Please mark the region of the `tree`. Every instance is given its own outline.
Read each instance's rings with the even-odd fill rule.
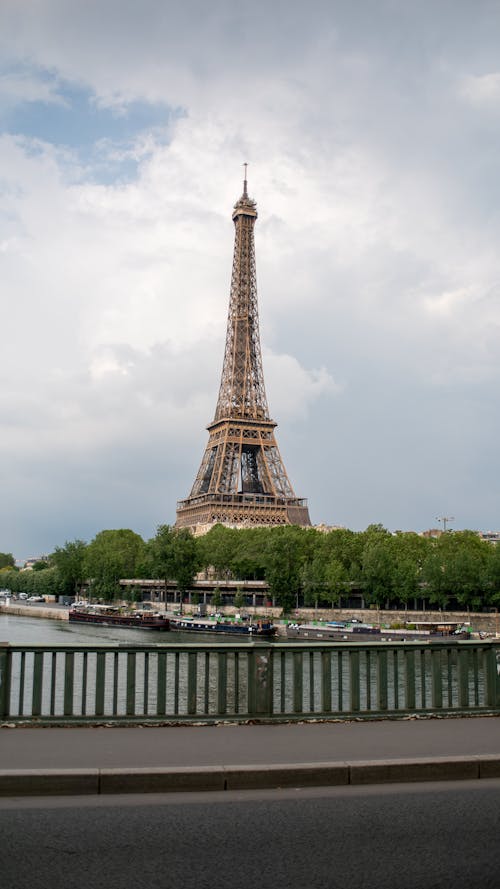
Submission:
[[[136,565],[144,559],[145,543],[139,535],[128,529],[108,530],[100,532],[88,546],[85,553],[84,563],[86,575],[91,581],[89,592],[93,596],[106,599],[112,599],[120,596],[121,590],[119,583],[120,579],[136,577]]]
[[[182,609],[183,594],[192,587],[199,563],[197,550],[196,541],[191,532],[186,528],[175,529],[173,540],[173,578],[176,582],[180,597],[181,609]]]
[[[61,579],[62,593],[69,595],[77,595],[86,577],[85,572],[85,555],[87,547],[86,542],[76,539],[70,542],[66,541],[63,547],[56,547],[55,552],[50,556],[51,561],[56,568]]]
[[[155,537],[148,541],[146,555],[146,562],[150,569],[151,577],[164,580],[166,589],[168,580],[173,580],[173,574],[174,556],[173,549],[174,529],[170,526],[166,524],[161,524],[157,528]]]
[[[307,531],[296,526],[269,528],[265,553],[266,578],[271,596],[275,597],[285,614],[295,605],[296,599],[302,588],[302,570],[308,554],[308,545],[311,539],[306,539]]]
[[[333,607],[338,604],[346,586],[347,578],[347,572],[343,564],[337,559],[333,557],[326,562],[325,569],[325,584],[327,593],[330,603]]]
[[[198,540],[198,549],[200,566],[206,569],[210,568],[214,569],[217,578],[227,578],[232,572],[234,558],[238,543],[238,536],[239,532],[234,529],[218,524],[217,524],[205,535]]]
[[[304,603],[307,605],[314,605],[317,609],[320,599],[324,596],[326,589],[326,576],[325,572],[326,566],[325,560],[322,553],[317,553],[314,557],[303,565],[301,578],[304,597]]]
[[[368,601],[375,603],[379,606],[384,604],[391,597],[394,585],[394,562],[390,550],[390,536],[373,535],[367,542],[363,551],[362,568],[363,587]]]
[[[199,558],[196,540],[187,528],[173,528],[167,525],[160,525],[154,538],[147,545],[149,563],[153,572],[153,576],[165,580],[165,586],[170,579],[175,581],[179,592],[181,605],[184,592],[192,587],[199,564]]]
[[[238,609],[243,609],[246,605],[246,597],[242,590],[238,589],[234,598],[234,606]]]
[[[0,569],[5,568],[15,568],[15,561],[14,556],[10,553],[0,553]]]
[[[211,601],[212,606],[217,609],[222,605],[222,594],[220,588],[216,587],[213,592],[212,596]]]

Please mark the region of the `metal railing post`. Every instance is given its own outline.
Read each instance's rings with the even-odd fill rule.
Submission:
[[[11,672],[12,652],[11,654],[9,643],[2,643],[0,645],[0,720],[6,720],[10,715],[10,692]]]
[[[273,712],[273,658],[271,648],[261,643],[251,643],[249,654],[248,681],[248,715],[265,716],[271,716]]]

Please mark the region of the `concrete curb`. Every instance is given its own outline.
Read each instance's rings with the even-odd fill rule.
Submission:
[[[95,769],[0,770],[0,797],[33,796],[97,795],[149,793],[188,792],[342,786],[358,786],[375,784],[489,779],[500,778],[500,755],[480,755],[472,756],[344,762],[232,766],[218,766],[163,768]]]
[[[0,796],[50,796],[99,794],[99,769],[70,769],[64,770],[46,769],[44,770],[0,770]]]

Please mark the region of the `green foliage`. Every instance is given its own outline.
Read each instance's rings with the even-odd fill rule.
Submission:
[[[62,585],[60,576],[56,568],[52,567],[37,571],[27,570],[6,572],[2,577],[2,583],[15,594],[24,593],[29,595],[52,596],[57,596],[62,594]]]
[[[234,604],[237,609],[241,609],[245,607],[246,603],[246,596],[240,588],[236,594],[234,598]]]
[[[496,556],[494,547],[479,538],[475,532],[463,531],[444,534],[431,543],[429,551],[423,566],[422,575],[427,587],[430,602],[445,607],[450,597],[454,597],[466,608],[478,608],[487,597],[488,589],[491,585],[492,576],[489,567]]]
[[[77,594],[82,583],[88,579],[92,596],[107,599],[126,595],[119,585],[121,579],[148,577],[176,582],[180,595],[192,588],[195,575],[201,567],[212,568],[219,578],[266,579],[270,595],[285,612],[291,609],[300,595],[308,605],[335,605],[351,590],[361,590],[370,605],[401,604],[422,597],[441,608],[457,602],[464,608],[500,607],[500,546],[491,545],[472,531],[448,532],[435,539],[426,539],[414,533],[390,534],[382,525],[372,525],[362,532],[339,529],[324,533],[316,529],[293,526],[263,528],[233,529],[218,525],[203,537],[194,538],[188,530],[160,524],[154,537],[145,544],[140,536],[127,529],[101,531],[88,546],[81,539],[67,542],[50,556],[50,568],[40,562],[35,570],[17,571],[12,554],[0,554],[1,585],[17,593],[48,595]],[[235,598],[236,608],[244,607],[245,598],[242,591]],[[220,590],[216,590],[211,601],[217,607],[222,601]],[[137,598],[137,590],[129,590],[129,595]]]
[[[148,542],[147,547],[146,563],[151,568],[152,576],[166,581],[174,580],[181,595],[192,587],[195,576],[199,568],[200,560],[197,541],[188,529],[182,528],[173,528],[167,525],[160,525],[154,538]]]
[[[211,603],[213,607],[217,608],[222,605],[222,594],[220,588],[216,587],[212,595]]]
[[[89,592],[91,597],[109,600],[121,597],[121,592],[119,581],[123,578],[134,578],[136,574],[136,567],[144,558],[145,544],[141,537],[129,529],[101,531],[86,548],[84,559],[84,571],[90,582]]]
[[[10,553],[0,553],[0,569],[7,568],[15,568],[15,561],[14,556]]]
[[[270,594],[283,609],[283,613],[287,613],[295,605],[297,596],[302,590],[304,566],[308,558],[312,558],[312,546],[313,538],[308,530],[295,526],[269,528],[266,537],[264,554],[265,562],[265,575],[269,588]]]
[[[86,577],[85,553],[88,546],[81,540],[76,540],[65,543],[63,547],[57,547],[50,558],[52,564],[56,567],[61,579],[62,589],[63,594],[68,595],[77,595],[80,588]]]

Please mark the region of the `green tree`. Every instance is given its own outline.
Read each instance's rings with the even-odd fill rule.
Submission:
[[[306,562],[302,567],[301,578],[305,605],[314,605],[317,609],[320,599],[325,596],[326,588],[326,563],[322,553],[318,552],[312,559]]]
[[[148,544],[148,558],[154,577],[163,579],[166,583],[175,580],[179,594],[181,606],[184,593],[192,587],[199,565],[197,542],[189,530],[185,528],[173,528],[167,525],[160,525],[155,536]]]
[[[487,601],[498,608],[500,605],[500,544],[489,545],[489,551],[486,559],[485,572],[485,585],[487,592]]]
[[[173,577],[176,582],[182,610],[182,604],[184,593],[192,587],[199,565],[196,541],[191,532],[186,528],[175,529],[173,541]]]
[[[5,568],[15,568],[15,561],[14,556],[10,553],[0,553],[0,569]]]
[[[229,528],[218,523],[205,535],[198,539],[198,551],[200,567],[206,569],[213,569],[217,578],[227,578],[232,573],[234,558],[238,545],[238,538],[239,532],[235,529]]]
[[[213,592],[211,600],[211,604],[215,609],[219,608],[222,604],[222,594],[220,588],[216,587]]]
[[[238,589],[234,598],[234,606],[240,610],[246,606],[246,597],[242,590]]]
[[[86,543],[78,538],[73,541],[66,541],[63,547],[57,547],[50,557],[52,564],[56,567],[61,579],[62,593],[68,595],[78,595],[80,588],[86,577],[85,555],[87,547]]]
[[[325,583],[327,595],[330,603],[332,607],[337,606],[346,587],[347,583],[347,571],[342,562],[334,557],[332,557],[325,563]]]
[[[488,566],[490,553],[488,543],[482,540],[475,532],[466,530],[458,532],[448,532],[433,541],[428,555],[423,566],[422,574],[431,602],[445,608],[451,598],[457,599],[463,607],[476,609],[481,606],[488,594],[489,575]]]
[[[265,554],[266,578],[271,596],[275,598],[286,614],[295,605],[297,597],[302,590],[303,568],[309,554],[309,544],[313,538],[307,538],[308,531],[297,526],[283,526],[269,529],[267,538]]]
[[[363,552],[362,563],[362,579],[364,592],[368,601],[382,607],[387,600],[391,598],[394,586],[394,560],[391,553],[390,534],[382,535],[378,533],[368,536]]]
[[[174,560],[173,541],[175,532],[173,528],[165,523],[157,527],[156,536],[147,542],[146,562],[150,570],[151,577],[164,580],[166,588],[168,580],[173,580],[174,566]]]
[[[144,559],[145,543],[139,535],[128,529],[101,531],[87,547],[84,562],[86,576],[90,579],[90,596],[111,600],[121,596],[119,581],[123,578],[132,578],[136,576],[136,565]]]

